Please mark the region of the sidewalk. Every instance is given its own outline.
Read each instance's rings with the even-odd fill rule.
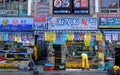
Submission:
[[[44,71],[44,74],[42,75],[107,75],[107,72],[103,71],[93,71],[95,70],[91,71],[81,71],[77,70],[79,71],[76,71],[72,70],[74,71],[70,70],[65,70],[67,71],[64,70],[62,71]],[[29,71],[17,70],[1,69],[0,70],[0,75],[33,75],[33,71]],[[40,73],[40,75],[41,75],[41,74]]]

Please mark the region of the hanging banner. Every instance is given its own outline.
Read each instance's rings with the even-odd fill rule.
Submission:
[[[85,40],[91,40],[91,32],[86,32],[85,36]]]
[[[1,16],[0,21],[0,30],[3,30],[1,31],[6,30],[4,31],[9,30],[32,30],[33,28],[32,27],[33,23],[33,19],[31,18],[21,18],[13,17],[15,18],[11,17],[7,17],[3,18]]]
[[[56,35],[56,39],[57,41],[61,41],[62,37],[62,33],[61,32],[57,32]]]
[[[8,33],[8,41],[14,41],[15,39],[15,33]]]
[[[41,15],[43,14],[39,15],[35,15],[34,18],[34,30],[36,30],[47,29],[47,19],[46,15]]]
[[[97,18],[86,18],[88,17],[84,18],[85,17],[79,18],[67,18],[63,17],[65,18],[61,17],[52,17],[48,18],[48,29],[51,30],[65,30],[63,29],[68,30],[72,29],[70,30],[77,29],[82,29],[80,30],[84,29],[82,30],[88,30],[89,28],[89,30],[93,29],[91,30],[96,29],[97,29]]]
[[[15,41],[19,42],[20,40],[21,42],[21,33],[15,33]]]
[[[69,31],[68,35],[68,39],[69,41],[73,41],[74,37],[74,33],[70,33]]]
[[[118,35],[119,34],[115,33],[113,34],[112,35],[112,40],[114,41],[118,41]]]
[[[43,32],[38,32],[38,40],[45,40],[45,33]]]
[[[3,40],[4,41],[8,41],[8,33],[3,33],[2,41]]]
[[[100,32],[96,32],[96,40],[102,40],[102,33]]]
[[[98,15],[99,21],[99,26],[97,27],[102,28],[120,28],[120,14],[100,14]]]
[[[68,33],[64,32],[62,34],[62,41],[66,41],[68,38]]]
[[[80,37],[79,32],[75,32],[74,35],[74,40],[80,40]]]
[[[111,34],[105,34],[105,39],[110,42],[111,42]]]
[[[45,41],[50,41],[51,36],[50,38],[51,35],[50,32],[45,32]]]
[[[56,39],[56,33],[55,32],[51,32],[50,35],[50,41],[55,41]]]

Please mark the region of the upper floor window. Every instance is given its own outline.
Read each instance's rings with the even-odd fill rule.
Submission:
[[[5,16],[3,15],[8,16],[28,16],[28,1],[30,0],[0,0],[0,16],[2,15]]]
[[[103,13],[119,13],[120,11],[120,0],[100,0],[100,12]]]

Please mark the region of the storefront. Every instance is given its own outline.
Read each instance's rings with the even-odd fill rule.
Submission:
[[[105,45],[106,46],[105,49],[105,58],[109,57],[113,59],[113,61],[112,59],[113,64],[120,66],[119,62],[120,63],[119,61],[117,61],[119,58],[119,53],[120,55],[119,49],[119,45],[120,47],[119,42],[119,36],[120,32],[119,34],[120,29],[119,31],[120,26],[120,22],[118,21],[120,21],[119,16],[120,18],[120,14],[98,14],[99,23],[99,27],[98,25],[99,29],[101,29],[102,30],[104,35]]]
[[[20,68],[20,65],[25,65],[23,66],[27,68],[28,66],[29,61],[31,57],[30,57],[33,51],[34,41],[34,35],[32,27],[33,23],[33,19],[31,18],[21,18],[13,17],[9,17],[3,18],[3,16],[0,20],[0,68],[8,69],[8,68],[12,69],[16,69]]]
[[[73,69],[78,68],[76,69],[82,68],[81,59],[82,61],[81,55],[82,53],[86,53],[88,56],[90,66],[89,68],[95,69],[99,69],[98,67],[100,63],[100,62],[104,62],[104,42],[103,35],[101,31],[97,29],[97,18],[86,17],[86,18],[83,17],[79,18],[75,17],[77,18],[65,17],[67,18],[61,17],[49,17],[47,23],[48,21],[48,29],[36,31],[37,36],[38,34],[38,39],[41,40],[47,41],[48,43],[46,47],[48,46],[48,59],[49,63],[53,63],[55,66],[55,68],[56,70],[61,69],[62,70],[68,68],[66,69],[73,68]]]

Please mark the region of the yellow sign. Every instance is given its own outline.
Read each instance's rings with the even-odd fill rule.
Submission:
[[[68,40],[71,41],[74,39],[74,33],[68,33]]]

